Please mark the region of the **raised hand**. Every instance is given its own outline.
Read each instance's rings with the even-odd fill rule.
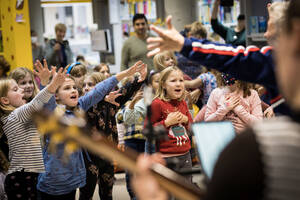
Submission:
[[[60,68],[57,73],[53,73],[53,77],[49,85],[48,86],[48,91],[52,93],[55,93],[56,91],[59,87],[60,86],[64,83],[65,79],[68,77],[67,73],[67,69]]]
[[[141,73],[144,72],[144,71],[147,66],[147,65],[142,62],[143,61],[139,61],[137,62],[132,66],[128,69],[126,70],[128,75],[126,76],[131,76],[135,74],[137,72]]]
[[[121,96],[122,94],[118,92],[121,90],[117,90],[112,92],[111,92],[107,95],[106,96],[104,100],[107,102],[108,102],[117,106],[117,107],[121,105],[115,101],[117,97]]]
[[[116,75],[116,79],[119,81],[126,77],[132,76],[133,75],[137,72],[138,72],[143,76],[145,69],[148,66],[141,61],[139,61],[137,62],[132,66],[128,69],[121,72]]]
[[[145,68],[144,69],[140,71],[140,76],[138,82],[140,82],[144,81],[147,76],[147,66],[145,63]]]
[[[143,91],[138,91],[135,95],[133,99],[132,100],[129,105],[129,109],[133,109],[135,104],[136,104],[136,102],[143,98]]]
[[[40,78],[41,82],[41,83],[43,86],[47,85],[52,74],[52,70],[50,71],[49,71],[47,63],[45,59],[43,59],[43,64],[44,64],[43,66],[39,60],[36,61],[34,65],[35,65],[35,70],[33,71],[34,75],[38,76]],[[52,69],[57,69],[53,67],[52,67]]]
[[[171,22],[172,17],[168,16],[166,21],[167,27],[166,31],[162,29],[152,25],[151,24],[150,29],[156,32],[159,36],[160,37],[149,37],[147,40],[148,45],[147,46],[148,50],[152,50],[146,55],[149,57],[153,56],[158,53],[162,52],[166,50],[175,51],[180,51],[182,48],[184,44],[184,38],[173,26]]]

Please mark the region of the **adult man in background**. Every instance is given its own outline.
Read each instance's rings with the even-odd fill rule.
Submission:
[[[122,50],[121,71],[122,71],[128,68],[138,61],[140,60],[147,64],[148,68],[148,72],[150,72],[153,68],[153,63],[152,58],[148,58],[147,55],[148,50],[147,49],[147,45],[146,41],[149,36],[148,29],[148,24],[147,19],[144,14],[140,14],[138,13],[134,15],[133,20],[133,24],[135,35],[129,37],[124,43]]]
[[[73,54],[70,48],[68,40],[64,40],[65,34],[67,29],[65,25],[61,23],[60,23],[55,26],[55,29],[56,39],[51,39],[47,44],[45,50],[45,57],[47,61],[49,67],[51,66],[62,67],[64,68],[69,64],[73,62]]]

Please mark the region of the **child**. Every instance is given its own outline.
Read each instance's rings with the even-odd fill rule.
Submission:
[[[135,95],[137,96],[130,102],[128,107],[125,110],[123,115],[123,119],[126,123],[127,124],[144,125],[144,121],[146,117],[146,109],[147,109],[144,101],[144,97],[139,100],[138,99],[139,95]],[[148,79],[147,85],[153,89],[154,94],[155,94],[159,86],[159,81],[160,73],[157,71],[152,71],[149,76]],[[154,152],[155,149],[148,149],[150,148],[150,144],[148,144],[146,139],[145,148],[145,152],[149,153]],[[131,138],[127,135],[125,135],[125,139]],[[124,140],[124,138],[119,138],[119,143],[120,145],[120,140]]]
[[[74,78],[76,86],[80,96],[82,95],[82,91],[84,78],[87,72],[87,70],[86,66],[79,62],[74,62],[76,63],[73,63],[68,66],[67,67],[67,74],[69,74]]]
[[[168,67],[160,73],[159,87],[157,91],[156,96],[153,101],[151,107],[152,110],[151,123],[155,126],[161,125],[165,127],[169,140],[163,140],[159,142],[159,148],[158,150],[166,160],[167,162],[173,158],[177,158],[179,162],[177,168],[179,170],[185,169],[189,170],[192,166],[191,157],[189,151],[191,148],[190,140],[187,132],[188,126],[192,121],[192,119],[186,103],[184,100],[185,96],[185,91],[183,74],[178,67]],[[187,177],[191,180],[191,176]]]
[[[104,63],[101,63],[95,67],[94,70],[95,72],[99,72],[103,74],[105,77],[105,78],[109,78],[111,76],[110,71],[110,69],[108,65]]]
[[[154,67],[157,71],[161,71],[165,69],[167,67],[173,66],[177,66],[177,61],[175,56],[173,52],[171,51],[165,51],[163,52],[158,54],[154,56],[153,61]]]
[[[47,172],[39,175],[37,188],[40,192],[42,200],[47,199],[75,199],[76,189],[82,187],[86,184],[86,171],[83,156],[83,152],[79,150],[71,154],[69,160],[71,161],[66,164],[61,161],[63,154],[64,144],[57,146],[56,154],[49,154],[46,147],[48,146],[51,138],[47,137],[45,143],[44,152],[43,156]],[[74,110],[79,109],[86,111],[103,99],[106,94],[116,86],[119,81],[127,76],[130,76],[137,72],[145,71],[145,65],[140,61],[134,64],[135,65],[128,69],[97,84],[94,89],[93,89],[80,98],[74,81],[71,77],[66,79],[64,83],[57,89],[55,96],[56,100],[60,107],[65,109],[65,116],[74,117]],[[55,102],[52,102],[48,108],[52,108],[54,103],[55,108]]]
[[[245,129],[245,127],[251,123],[261,120],[263,115],[262,113],[261,102],[257,92],[253,90],[251,85],[242,81],[238,81],[234,78],[226,74],[222,74],[223,82],[224,87],[220,87],[213,90],[209,98],[205,115],[205,121],[222,121],[227,120],[231,121],[237,134]]]
[[[108,95],[106,95],[105,99],[101,101],[88,110],[87,113],[88,123],[92,128],[102,132],[112,141],[117,142],[117,130],[116,126],[115,115],[117,112],[118,106],[123,106],[133,94],[137,90],[139,89],[142,84],[136,76],[133,81],[134,82],[129,82],[122,87],[118,90],[112,92]],[[112,190],[114,182],[114,166],[109,162],[89,153],[92,161],[92,165],[94,165],[98,168],[99,172],[98,177],[93,174],[89,171],[87,171],[87,185],[80,189],[80,200],[86,199],[90,199],[93,195],[97,179],[99,183],[99,193],[100,199],[112,199]],[[95,72],[85,77],[83,90],[85,93],[93,89],[98,82],[105,79],[105,74],[99,72]],[[145,78],[148,70],[144,70],[141,75],[141,81]]]
[[[8,170],[8,174],[5,180],[5,189],[8,199],[37,199],[37,194],[36,187],[38,174],[45,171],[40,140],[40,137],[35,126],[32,122],[32,114],[42,109],[44,104],[52,97],[56,90],[64,81],[65,77],[65,73],[60,69],[56,75],[55,74],[50,84],[40,92],[28,104],[24,99],[23,89],[19,87],[14,79],[6,79],[0,80],[0,113],[2,129],[7,137],[9,146],[9,157],[10,165]]]
[[[37,84],[36,84],[34,76],[32,71],[27,68],[23,67],[18,67],[10,73],[9,77],[15,80],[20,88],[23,89],[24,93],[24,99],[27,101],[25,102],[30,102],[36,95],[39,91]]]
[[[201,87],[202,89],[202,100],[201,98],[202,107],[198,114],[197,115],[194,120],[194,122],[203,121],[204,121],[204,117],[206,110],[206,105],[208,100],[211,93],[217,86],[217,81],[216,77],[219,76],[217,71],[212,69],[206,69],[204,66],[203,69],[203,73],[201,74],[195,79],[191,81],[185,81],[185,85],[186,87],[197,88]]]

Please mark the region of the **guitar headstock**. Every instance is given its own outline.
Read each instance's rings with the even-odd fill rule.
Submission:
[[[72,138],[77,136],[85,132],[86,122],[84,116],[81,111],[75,111],[74,113],[75,117],[68,117],[64,116],[65,113],[59,109],[51,114],[45,111],[41,112],[35,114],[33,118],[36,124],[39,133],[43,136],[49,135],[51,139],[48,148],[49,152],[56,153],[56,145],[64,143],[64,151],[63,160],[67,162],[69,155],[77,151],[80,147],[77,142],[73,141]],[[72,135],[72,137],[69,136]]]

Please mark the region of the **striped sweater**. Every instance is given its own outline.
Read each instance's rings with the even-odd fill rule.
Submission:
[[[293,121],[286,117],[280,117],[272,120],[257,124],[253,129],[256,134],[256,139],[262,154],[262,161],[264,165],[265,181],[264,199],[281,199],[296,200],[300,199],[300,188],[299,190],[300,178],[300,124]]]
[[[1,121],[3,124],[3,130],[7,137],[9,146],[9,154],[10,166],[8,170],[8,174],[18,171],[24,170],[26,172],[33,172],[40,173],[45,171],[43,159],[40,139],[40,135],[39,135],[35,125],[32,122],[32,114],[42,109],[44,104],[48,102],[53,95],[46,88],[37,94],[37,95],[32,101],[16,109],[8,115],[1,117]]]
[[[282,117],[264,121],[256,124],[242,134],[240,134],[227,146],[221,154],[215,166],[213,175],[208,187],[205,200],[212,200],[216,199],[221,200],[272,200],[296,200],[300,198],[300,191],[299,187],[300,179],[300,115],[295,113],[293,119],[286,117]]]

